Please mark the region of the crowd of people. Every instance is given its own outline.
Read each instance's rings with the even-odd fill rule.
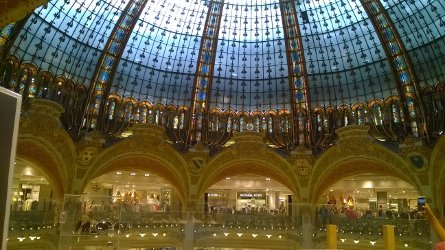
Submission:
[[[397,211],[389,209],[383,209],[383,205],[380,205],[378,210],[373,212],[369,209],[356,208],[349,206],[345,206],[338,208],[332,204],[323,204],[318,207],[318,215],[320,219],[320,223],[324,226],[330,223],[333,218],[341,218],[356,219],[360,218],[367,219],[375,218],[380,219],[421,219],[422,217],[421,213],[417,209],[413,209],[409,210],[405,209],[400,211]]]
[[[347,218],[364,218],[401,219],[426,219],[430,224],[433,230],[437,236],[440,242],[434,246],[434,250],[445,250],[445,229],[442,225],[439,220],[434,214],[428,204],[425,205],[423,211],[420,211],[416,209],[413,209],[409,211],[402,210],[401,212],[397,212],[389,210],[384,210],[381,205],[376,213],[372,213],[371,210],[365,210],[364,212],[360,209],[354,209],[350,207],[345,207],[338,209],[333,204],[328,204],[326,205],[322,205],[318,207],[318,214],[320,218],[320,222],[322,226],[326,226],[326,225],[331,223],[334,218],[344,217]]]

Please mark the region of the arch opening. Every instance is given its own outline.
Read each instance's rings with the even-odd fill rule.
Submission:
[[[230,171],[222,171],[215,175],[211,182],[212,184],[203,192],[199,209],[203,212],[197,217],[202,225],[198,226],[196,245],[203,249],[220,248],[225,249],[238,248],[247,249],[259,241],[264,241],[267,249],[287,249],[291,245],[298,245],[299,234],[301,225],[301,208],[294,200],[294,194],[290,188],[283,184],[283,178],[275,178],[278,174],[269,175],[269,172],[261,171],[246,171],[240,166]],[[290,237],[280,235],[284,229]],[[212,228],[210,233],[208,224]],[[271,238],[272,234],[276,236]]]
[[[382,245],[383,225],[394,225],[395,234],[400,238],[396,243],[398,248],[410,246],[414,249],[428,249],[429,225],[423,217],[423,213],[419,211],[418,200],[420,194],[415,186],[400,178],[392,175],[365,172],[358,174],[347,174],[325,186],[317,200],[314,217],[314,226],[322,232],[330,224],[336,224],[338,231],[338,247],[346,249],[366,249],[371,245],[375,247]],[[415,240],[410,239],[410,235],[417,235]]]
[[[113,170],[106,172],[90,180],[82,191],[82,195],[65,195],[65,207],[66,221],[62,227],[62,231],[68,231],[77,236],[92,236],[85,239],[91,239],[97,235],[115,235],[107,238],[106,244],[124,249],[128,246],[137,247],[145,247],[151,244],[159,245],[159,242],[153,243],[149,239],[158,236],[165,240],[165,246],[178,246],[182,227],[182,201],[176,186],[163,177],[151,171],[139,169],[129,170]],[[96,247],[104,243],[91,240],[86,240],[83,244],[92,247]],[[137,237],[137,242],[131,241],[130,237]],[[70,244],[64,242],[61,244]]]
[[[181,199],[174,186],[164,178],[151,172],[145,171],[136,171],[120,170],[106,173],[90,180],[83,191],[83,194],[90,198],[88,202],[91,207],[88,211],[93,212],[107,211],[118,208],[122,211],[133,213],[159,213],[163,212],[168,213],[174,211],[179,213],[182,209]]]
[[[417,210],[417,199],[420,195],[416,188],[407,182],[399,178],[388,175],[382,175],[371,173],[364,173],[343,178],[330,185],[322,193],[316,204],[327,204],[335,206],[337,213],[348,211],[354,211],[350,214],[344,214],[348,216],[359,218],[363,216],[378,218],[401,216],[405,218],[408,212],[413,212],[411,215],[412,218]],[[387,210],[388,214],[381,214]]]
[[[57,227],[60,205],[54,190],[54,181],[36,164],[21,158],[16,158],[13,175],[11,191],[9,227],[8,233],[9,239],[7,243],[9,249],[21,245],[25,239],[28,241],[35,240],[37,236],[46,240],[35,244],[43,245],[47,244],[46,248],[55,250],[56,242],[51,240],[55,238],[57,234],[53,228]],[[25,244],[30,242],[24,242]]]
[[[204,203],[208,213],[257,214],[261,214],[288,215],[289,202],[292,203],[292,198],[293,193],[285,186],[279,182],[267,176],[263,176],[251,174],[228,176],[208,188],[204,194]]]
[[[93,173],[90,175],[91,177],[87,179],[87,183],[98,177],[109,173],[127,171],[131,172],[135,172],[148,173],[157,176],[170,185],[179,194],[179,198],[183,204],[187,193],[186,186],[184,180],[185,176],[181,176],[181,173],[174,167],[170,166],[164,162],[153,157],[145,155],[128,155],[130,156],[125,156],[104,164]]]
[[[54,195],[53,180],[37,165],[29,161],[20,158],[16,158],[13,177],[13,183],[11,192],[11,211],[39,211],[43,212],[55,210],[56,208],[56,201]]]

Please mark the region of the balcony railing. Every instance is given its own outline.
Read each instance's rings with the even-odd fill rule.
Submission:
[[[147,100],[138,100],[129,97],[123,98],[117,95],[111,95],[107,98],[102,117],[98,117],[97,113],[87,115],[95,117],[90,123],[83,122],[86,115],[88,95],[87,87],[60,76],[54,76],[47,72],[39,72],[30,63],[19,67],[19,63],[12,63],[19,60],[13,56],[7,60],[8,67],[3,68],[9,72],[0,72],[0,85],[22,94],[24,102],[30,98],[40,98],[52,100],[63,106],[65,110],[61,120],[69,133],[75,137],[97,128],[98,123],[102,124],[101,132],[116,139],[128,134],[132,126],[141,123],[156,124],[166,128],[170,140],[177,145],[185,142],[192,143],[187,139],[189,126],[195,121],[190,121],[190,108],[183,106],[166,105],[161,103],[152,103]],[[399,96],[394,95],[379,99],[372,99],[365,102],[359,102],[334,106],[314,106],[311,111],[312,116],[300,124],[312,123],[312,140],[303,142],[308,147],[321,149],[331,146],[336,137],[335,130],[348,125],[368,125],[370,129],[370,134],[379,140],[392,141],[401,141],[408,134],[409,126],[402,111],[403,103]],[[263,134],[268,144],[275,147],[291,150],[296,144],[290,147],[289,141],[294,141],[292,130],[296,125],[291,122],[299,120],[294,111],[285,109],[279,110],[261,110],[249,112],[242,111],[214,109],[205,114],[207,130],[204,144],[211,148],[221,148],[229,141],[232,134],[245,131],[259,132]],[[424,131],[425,125],[420,127],[419,136],[435,138],[439,137],[445,129],[445,108],[444,81],[434,86],[427,86],[422,90],[422,94],[417,101],[425,107],[425,117],[416,117],[416,122],[420,124],[425,120],[429,126],[428,131]]]
[[[126,205],[122,203],[104,207],[100,206],[93,207],[88,205],[91,197],[85,196],[74,196],[66,195],[63,210],[58,217],[53,211],[13,211],[11,217],[8,244],[18,245],[33,241],[44,240],[62,248],[71,247],[75,249],[81,249],[88,245],[96,245],[110,242],[115,246],[123,246],[130,243],[144,245],[147,241],[160,243],[170,247],[179,247],[186,238],[187,233],[192,236],[196,246],[202,247],[214,243],[220,246],[229,240],[233,242],[241,242],[255,246],[255,241],[264,240],[280,245],[292,244],[302,247],[303,242],[307,242],[315,248],[326,248],[326,224],[337,225],[337,235],[338,247],[347,249],[374,246],[383,245],[383,225],[393,225],[396,243],[405,249],[427,249],[431,247],[430,238],[431,234],[429,224],[414,211],[410,213],[388,213],[379,217],[377,212],[371,213],[351,209],[346,212],[329,213],[325,216],[320,213],[319,207],[306,204],[287,204],[291,209],[280,211],[272,209],[268,211],[238,211],[231,209],[210,213],[199,210],[193,212],[173,211],[151,211]],[[111,201],[110,197],[101,197],[105,200]]]

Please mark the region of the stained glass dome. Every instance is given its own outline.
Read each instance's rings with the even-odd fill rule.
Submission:
[[[444,127],[445,35],[445,3],[440,0],[227,0],[139,0],[101,1],[53,0],[35,11],[24,20],[8,26],[2,30],[2,52],[8,60],[0,70],[1,84],[28,96],[54,99],[66,106],[65,126],[78,134],[82,131],[100,128],[104,133],[118,136],[134,123],[156,123],[166,127],[173,143],[191,144],[202,141],[210,145],[224,145],[232,133],[250,130],[266,134],[270,145],[293,150],[298,144],[314,148],[332,145],[335,128],[352,124],[366,124],[371,126],[371,134],[381,140],[399,141],[407,135],[429,139],[442,133]]]

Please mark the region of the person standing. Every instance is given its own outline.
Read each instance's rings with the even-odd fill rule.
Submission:
[[[383,216],[383,209],[381,204],[379,207],[378,214],[378,218],[382,218]]]
[[[322,205],[320,208],[319,213],[321,218],[322,226],[323,227],[325,227],[327,223],[328,212],[329,212],[326,206],[327,205]]]

